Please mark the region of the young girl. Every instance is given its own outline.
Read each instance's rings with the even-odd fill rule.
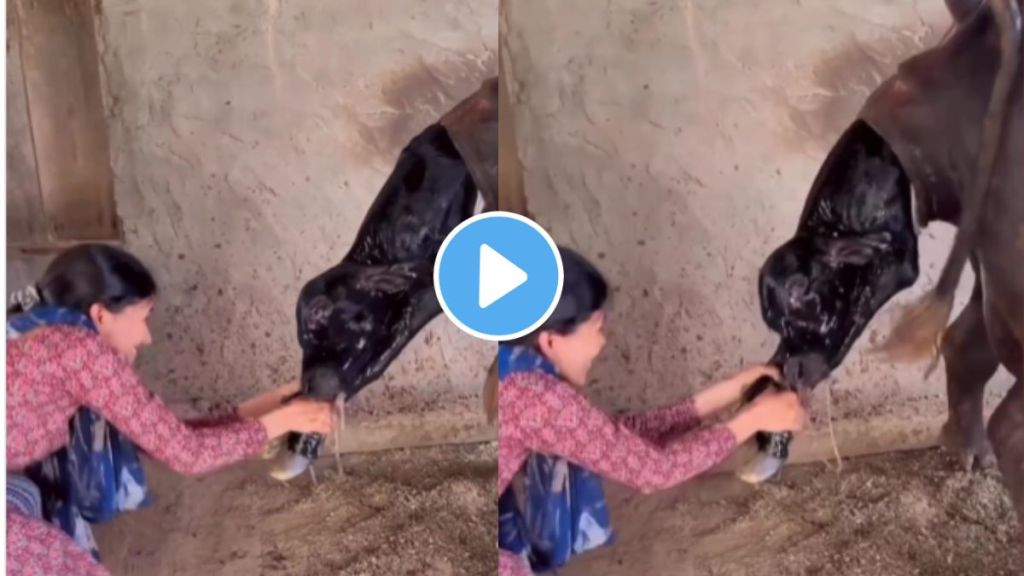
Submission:
[[[559,566],[573,554],[610,542],[601,489],[591,472],[647,492],[671,488],[712,468],[758,431],[797,431],[806,417],[794,393],[766,393],[726,423],[701,427],[703,420],[738,402],[744,389],[763,375],[778,379],[777,369],[766,366],[754,367],[715,385],[676,405],[614,419],[592,406],[582,393],[593,361],[605,346],[603,309],[608,290],[605,280],[592,265],[570,249],[560,248],[564,271],[564,290],[555,311],[539,330],[519,340],[499,346],[499,492],[501,496],[499,530],[499,575],[522,575]],[[527,488],[530,493],[526,518],[522,517],[510,483],[529,458]]]
[[[142,384],[132,367],[138,349],[151,343],[147,319],[154,304],[156,284],[148,270],[133,255],[106,245],[82,245],[64,252],[53,261],[38,284],[19,297],[13,312],[23,313],[9,320],[7,351],[7,574],[108,574],[90,553],[93,544],[87,521],[98,515],[100,520],[146,503],[145,485],[132,443],[181,474],[199,475],[259,453],[267,441],[290,431],[327,433],[334,427],[334,411],[329,404],[298,400],[281,407],[282,399],[298,388],[293,384],[247,403],[235,413],[194,426],[183,423]]]

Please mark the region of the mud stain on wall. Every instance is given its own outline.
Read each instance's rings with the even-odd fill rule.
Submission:
[[[799,148],[828,149],[843,130],[849,126],[872,91],[895,72],[899,63],[923,49],[936,45],[941,39],[940,31],[928,27],[921,35],[897,35],[879,38],[869,43],[859,40],[853,40],[822,58],[812,66],[810,74],[803,74],[777,87],[775,97],[785,112],[785,128],[782,133],[787,141]]]
[[[410,139],[430,124],[435,122],[454,105],[478,89],[484,80],[497,74],[498,65],[496,52],[488,51],[482,54],[455,56],[440,63],[430,63],[420,58],[413,64],[379,81],[380,91],[379,97],[381,114],[369,117],[349,108],[345,110],[346,119],[355,128],[367,159],[373,162],[393,162],[396,155]]]

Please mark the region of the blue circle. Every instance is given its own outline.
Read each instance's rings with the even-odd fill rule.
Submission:
[[[561,294],[563,279],[561,259],[554,241],[537,223],[517,214],[495,210],[477,215],[463,222],[450,233],[441,246],[434,268],[435,291],[445,313],[460,329],[479,338],[492,341],[511,340],[528,334],[538,328],[552,313]],[[485,245],[526,274],[526,281],[482,308],[480,299],[481,252]]]

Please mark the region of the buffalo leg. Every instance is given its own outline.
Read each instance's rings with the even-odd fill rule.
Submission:
[[[946,0],[946,4],[949,11],[955,22],[960,23],[964,22],[974,15],[983,4],[983,0]]]
[[[1015,383],[993,414],[988,426],[988,434],[1003,481],[1009,492],[1019,519],[1024,528],[1024,382],[1024,344],[1006,318],[990,301],[985,303],[990,305],[986,313],[986,323],[989,339],[1001,362],[1015,379]]]
[[[989,424],[988,433],[1004,483],[1008,489],[1021,526],[1024,526],[1024,381],[1018,379],[996,410]],[[1024,530],[1022,530],[1022,544],[1024,544]]]
[[[976,463],[985,469],[994,465],[992,450],[985,433],[984,410],[984,393],[986,385],[998,369],[999,361],[990,345],[985,325],[981,284],[977,281],[970,301],[948,330],[943,340],[942,351],[946,370],[949,416],[942,430],[942,443],[953,452],[967,470],[971,470]]]

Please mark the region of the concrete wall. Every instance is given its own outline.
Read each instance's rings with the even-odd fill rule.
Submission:
[[[713,0],[522,0],[510,3],[502,27],[502,46],[509,49],[509,71],[530,210],[558,241],[579,248],[597,262],[616,288],[610,322],[610,346],[598,369],[592,392],[599,402],[617,409],[641,408],[673,400],[770,355],[776,341],[760,320],[755,277],[766,255],[792,233],[811,182],[832,143],[849,124],[868,93],[906,57],[940,39],[950,23],[941,0],[834,0],[829,2]],[[895,368],[864,355],[866,344],[884,334],[892,307],[882,312],[832,382],[833,411],[848,444],[865,443],[864,431],[885,429],[868,423],[885,423],[893,433],[874,448],[915,443],[945,417],[945,395],[941,369],[929,382],[922,379],[923,367]],[[923,275],[917,286],[898,300],[904,302],[934,281],[951,240],[951,228],[933,227],[923,233]],[[998,396],[1009,382],[1004,372],[992,392]],[[824,416],[824,394],[818,394],[818,416]]]
[[[497,70],[497,0],[449,1],[427,0],[323,0],[296,2],[109,0],[100,4],[98,32],[118,208],[126,233],[127,247],[152,266],[163,291],[153,322],[156,344],[143,355],[142,368],[152,388],[174,405],[201,407],[213,400],[236,400],[297,378],[299,359],[293,315],[296,297],[303,282],[340,260],[405,142]],[[384,378],[357,399],[356,414],[370,415],[381,433],[364,438],[364,446],[382,447],[434,434],[436,440],[484,436],[479,395],[494,347],[462,334],[442,316],[418,336]],[[36,276],[42,261],[22,258],[8,266],[9,281],[14,287]]]

